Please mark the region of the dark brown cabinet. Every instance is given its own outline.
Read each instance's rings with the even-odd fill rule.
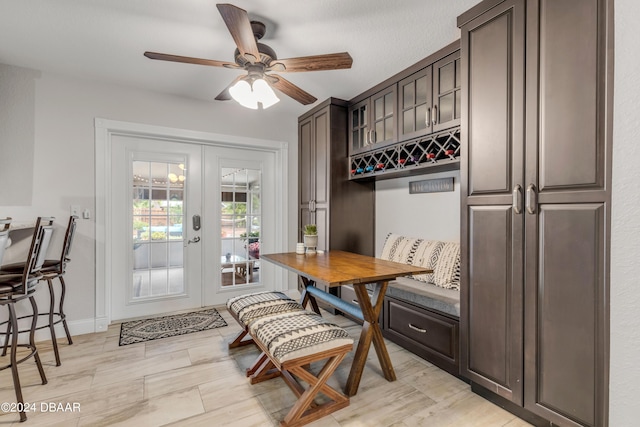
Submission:
[[[318,229],[318,249],[323,250],[338,249],[372,256],[374,252],[374,205],[375,201],[374,184],[349,181],[347,139],[347,103],[332,97],[298,119],[299,147],[299,212],[298,219],[299,241],[302,241],[302,227],[307,224],[316,224]],[[338,288],[332,288],[333,293]]]
[[[349,107],[349,155],[360,153],[371,149],[377,146],[382,146],[396,141],[396,86],[392,85],[369,97],[360,101]]]
[[[459,332],[458,319],[451,317],[439,312],[415,305],[387,296],[384,301],[383,320],[383,333],[385,337],[433,363],[441,368],[454,375],[459,375]]]
[[[461,103],[461,81],[459,51],[457,51],[402,80],[398,84],[399,100],[398,104],[399,118],[398,134],[400,140],[406,140],[418,137],[452,127],[460,125]]]
[[[611,35],[611,0],[485,0],[457,19],[461,30],[462,99],[461,224],[461,374],[474,382],[532,415],[559,425],[607,426],[608,314],[608,274],[611,144],[609,112],[611,107],[611,51],[607,49]]]
[[[461,83],[460,52],[458,51],[440,60],[433,65],[433,87],[432,128],[433,132],[437,132],[441,130],[460,125],[461,109]]]
[[[431,133],[432,129],[432,67],[429,66],[406,78],[399,82],[399,108],[400,116],[398,132],[401,140],[404,140]]]

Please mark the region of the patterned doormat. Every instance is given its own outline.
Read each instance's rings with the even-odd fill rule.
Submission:
[[[215,308],[211,308],[206,310],[161,317],[125,322],[121,324],[121,328],[119,345],[122,346],[142,342],[163,338],[181,335],[226,326],[228,325]]]

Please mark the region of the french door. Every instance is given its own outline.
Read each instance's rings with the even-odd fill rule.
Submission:
[[[112,260],[113,274],[111,298],[111,319],[115,320],[160,314],[174,311],[224,304],[228,298],[246,292],[265,289],[264,283],[273,283],[273,270],[259,261],[260,251],[274,250],[275,218],[275,154],[267,151],[218,147],[131,136],[114,136],[112,140]]]

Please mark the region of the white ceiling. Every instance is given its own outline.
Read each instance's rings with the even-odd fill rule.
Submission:
[[[234,43],[212,0],[0,0],[0,62],[52,73],[140,88],[214,102],[213,98],[238,74],[237,70],[150,60],[142,55],[147,50],[171,54],[233,62]],[[285,58],[348,51],[354,59],[352,69],[344,70],[284,74],[286,78],[322,101],[330,96],[349,99],[459,38],[455,17],[480,1],[478,0],[234,0],[233,4],[248,11],[251,18],[261,18],[267,25],[267,33],[262,42],[272,47],[280,58]],[[298,114],[309,109],[282,95],[282,102],[271,108]]]

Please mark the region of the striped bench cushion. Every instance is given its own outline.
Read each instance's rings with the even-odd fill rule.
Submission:
[[[251,335],[265,346],[274,359],[281,363],[290,360],[318,353],[347,345],[353,345],[353,340],[344,329],[327,321],[315,313],[304,310],[266,317],[255,320],[249,325]]]
[[[380,258],[388,260],[433,269],[433,273],[414,275],[413,279],[423,282],[430,283],[443,288],[460,290],[460,245],[456,242],[431,241],[413,237],[408,237],[390,233],[387,237]]]
[[[259,318],[288,312],[305,310],[300,304],[281,292],[266,291],[256,293],[243,295],[238,297],[232,298],[227,301],[227,307],[230,312],[234,313],[237,318],[242,324],[246,326],[252,321]]]

